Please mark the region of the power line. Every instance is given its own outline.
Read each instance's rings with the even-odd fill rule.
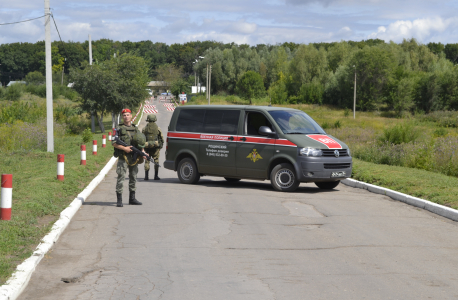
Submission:
[[[42,18],[46,16],[47,15],[43,15],[43,16],[31,19],[21,21],[8,23],[1,23],[0,26],[5,25],[17,24],[18,23],[26,22]]]
[[[52,13],[51,14],[51,18],[52,16],[56,29],[56,30],[59,36],[61,43],[63,46],[64,50],[66,53],[68,59],[70,59],[70,58],[66,50],[65,45],[62,40],[58,29],[57,26],[56,22]]]

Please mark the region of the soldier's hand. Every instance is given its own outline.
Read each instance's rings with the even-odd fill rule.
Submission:
[[[128,146],[124,148],[124,151],[127,153],[129,153],[133,151],[131,148],[133,146]]]

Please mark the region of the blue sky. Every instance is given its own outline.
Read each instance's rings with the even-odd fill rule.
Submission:
[[[213,40],[227,43],[272,44],[287,42],[303,43],[348,40],[357,41],[370,38],[378,38],[399,43],[404,39],[416,38],[420,42],[426,44],[430,42],[458,43],[458,1],[400,0],[258,0],[251,1],[241,0],[224,1],[204,0],[187,1],[183,0],[158,1],[154,0],[133,0],[129,1],[111,0],[75,1],[50,0],[50,4],[63,41],[86,41],[90,33],[93,40],[104,38],[120,41],[133,41],[150,40],[169,44],[200,40]],[[44,15],[44,1],[22,0],[0,0],[0,24],[38,17]],[[0,43],[29,42],[33,43],[44,39],[44,18],[34,21],[12,25],[0,26]],[[57,32],[53,28],[52,39],[58,40]]]

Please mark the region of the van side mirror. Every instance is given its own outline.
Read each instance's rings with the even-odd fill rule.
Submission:
[[[271,137],[275,137],[276,133],[277,132],[273,132],[269,127],[265,126],[261,126],[258,131],[259,134],[265,136]]]

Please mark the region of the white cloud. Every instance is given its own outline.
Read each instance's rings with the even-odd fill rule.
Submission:
[[[367,38],[378,38],[387,41],[401,42],[404,39],[415,38],[419,41],[424,42],[428,41],[436,35],[442,34],[446,31],[451,30],[458,25],[458,17],[454,17],[446,19],[445,20],[440,17],[433,18],[417,19],[413,21],[404,21],[400,20],[392,23],[387,26],[380,26],[377,31],[370,34]],[[456,33],[455,40],[458,36]]]
[[[233,32],[243,34],[251,34],[255,32],[257,28],[257,25],[254,23],[248,23],[243,20],[241,20],[236,22],[235,22],[228,26],[226,30],[226,31],[231,32]]]

